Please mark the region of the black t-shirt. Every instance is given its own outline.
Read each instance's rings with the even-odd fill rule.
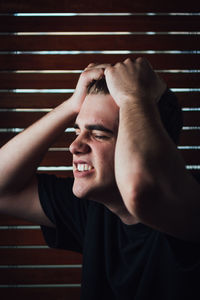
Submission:
[[[73,195],[72,190],[73,179],[63,179],[48,175],[39,175],[39,194],[41,203],[45,213],[57,227],[54,229],[46,227],[42,227],[45,239],[49,246],[63,249],[72,250],[83,253],[82,290],[82,299],[87,300],[109,299],[124,300],[142,300],[146,299],[163,300],[185,300],[191,299],[195,300],[200,299],[200,245],[198,244],[182,241],[152,229],[140,223],[135,225],[126,225],[114,214],[101,204],[77,198]]]

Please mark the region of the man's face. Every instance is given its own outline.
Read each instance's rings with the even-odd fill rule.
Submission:
[[[77,137],[71,145],[70,150],[73,155],[73,166],[74,180],[73,191],[76,196],[80,198],[83,197],[94,200],[103,202],[104,198],[110,194],[113,190],[117,189],[114,174],[114,156],[118,127],[118,117],[119,111],[118,107],[110,95],[99,94],[95,95],[87,95],[75,122],[76,133]]]

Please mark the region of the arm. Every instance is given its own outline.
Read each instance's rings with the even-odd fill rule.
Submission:
[[[51,222],[46,216],[43,211],[40,204],[36,177],[36,171],[38,166],[44,155],[50,146],[63,132],[70,122],[74,120],[78,113],[86,95],[87,88],[88,84],[93,78],[97,78],[102,75],[103,70],[99,69],[92,72],[87,72],[82,73],[78,82],[74,95],[68,100],[64,102],[56,108],[11,140],[0,149],[0,213],[13,215],[14,216],[24,218],[28,220],[42,225],[53,226]]]
[[[176,148],[163,127],[156,105],[156,103],[164,91],[166,86],[153,71],[146,60],[139,58],[134,62],[127,60],[120,64],[110,67],[105,71],[107,83],[111,94],[118,105],[120,109],[120,116],[119,129],[116,147],[115,160],[115,168],[116,180],[121,194],[126,206],[131,214],[136,217],[139,221],[156,229],[185,240],[199,241],[200,233],[200,217],[199,219],[200,207],[199,199],[200,193],[200,186],[186,170],[184,163]]]

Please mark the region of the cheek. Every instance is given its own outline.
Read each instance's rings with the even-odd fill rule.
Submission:
[[[99,162],[100,167],[105,173],[108,172],[113,172],[114,170],[114,147],[108,147],[104,149],[103,150],[98,156],[99,158],[98,164]],[[108,173],[104,175],[107,175],[108,177]]]

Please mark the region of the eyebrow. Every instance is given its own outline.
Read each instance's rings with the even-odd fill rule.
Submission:
[[[86,129],[91,131],[94,130],[106,132],[112,134],[113,134],[115,133],[111,130],[107,128],[100,124],[93,124],[89,125],[89,124],[87,125],[86,123],[85,127]],[[78,124],[76,122],[74,125],[74,129],[80,129]]]

